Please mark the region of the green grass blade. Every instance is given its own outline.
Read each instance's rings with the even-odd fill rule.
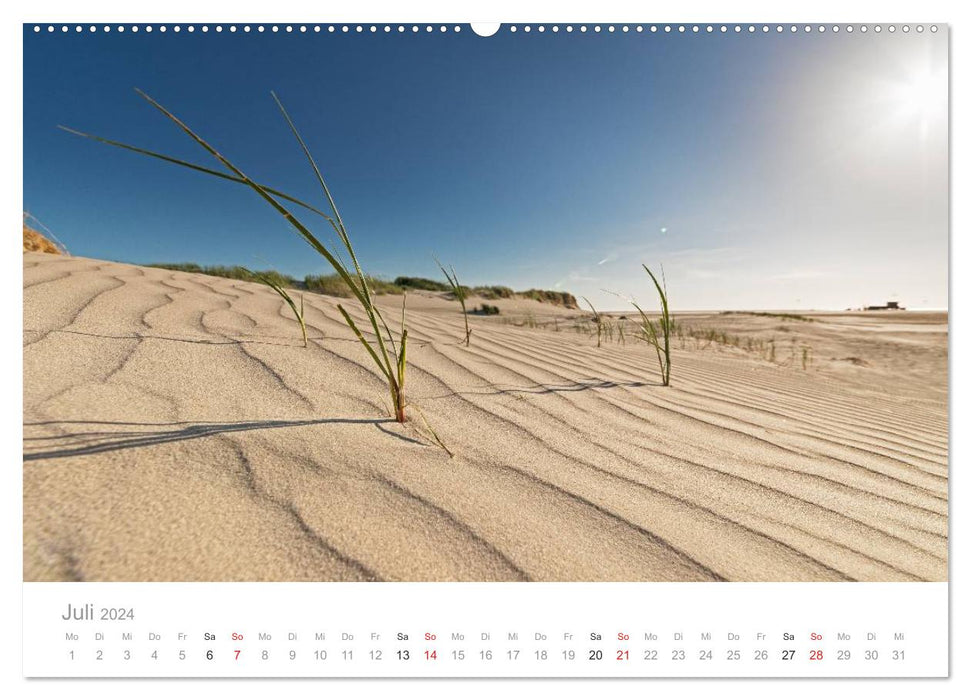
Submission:
[[[142,91],[136,88],[138,94],[172,121],[192,139],[255,191],[287,220],[310,245],[328,261],[362,304],[369,305],[361,291],[346,269],[330,251],[285,207],[276,200],[267,190],[244,174],[241,170],[228,160],[177,117],[159,103]]]
[[[304,309],[304,296],[302,293],[300,296],[300,313],[299,318],[303,337],[304,347],[307,347],[308,340],[305,320]]]
[[[317,164],[299,131],[280,100],[275,93],[271,92],[272,96],[311,166],[334,214],[335,221],[330,222],[344,245],[350,257],[360,284],[361,301],[364,306],[376,337],[383,359],[390,371],[392,364],[380,328],[383,327],[392,346],[392,353],[397,354],[398,350],[395,346],[393,335],[379,310],[374,306],[371,292],[368,286],[367,278],[361,267],[351,244],[344,224],[337,208],[336,204]]]
[[[314,171],[320,185],[325,194],[338,225],[341,230],[346,230],[334,200],[318,166],[310,151],[282,103],[275,92],[271,91],[271,95],[283,115]]]
[[[370,292],[367,286],[366,277],[363,272],[350,243],[346,228],[339,213],[335,202],[318,166],[302,136],[280,100],[272,90],[271,94],[314,172],[319,183],[333,212],[335,221],[334,228],[351,257],[355,270],[361,280],[365,295],[370,296]]]
[[[353,320],[343,306],[338,304],[337,308],[342,315],[345,321],[355,334],[358,339],[366,349],[391,385],[395,383],[395,379],[388,371],[377,355],[370,343],[364,337]]]
[[[454,270],[454,267],[450,267],[451,273],[447,270],[438,258],[433,256],[433,258],[446,278],[450,287],[452,288],[453,293],[459,301],[464,301],[467,296],[465,288],[462,287],[458,280],[457,275]]]
[[[400,353],[398,357],[398,382],[399,392],[405,384],[406,358],[406,349],[408,333],[406,328],[402,333],[401,338]]]
[[[242,266],[242,268],[245,272],[273,289],[278,295],[282,297],[292,310],[301,327],[305,348],[307,344],[307,339],[306,328],[303,313],[303,297],[301,294],[301,305],[299,310],[293,300],[285,289],[272,280],[261,273],[252,271]]]
[[[398,372],[398,381],[399,387],[404,387],[405,362],[407,336],[406,319],[406,308],[407,292],[405,291],[402,298],[401,326],[400,347],[397,358]]]
[[[383,326],[394,348],[394,337],[378,308],[374,305],[368,283],[354,252],[345,228],[328,189],[324,188],[334,212],[333,218],[317,210],[332,226],[350,255],[355,271],[353,275],[339,257],[326,247],[280,200],[284,200],[304,206],[299,200],[256,183],[175,115],[137,87],[136,93],[154,107],[233,174],[231,175],[152,152],[132,147],[128,150],[183,166],[196,171],[247,185],[283,217],[312,248],[325,258],[354,296],[362,305],[374,332],[380,355],[366,338],[343,307],[337,305],[345,321],[368,352],[388,381],[398,420],[403,421],[403,387],[398,380],[404,377],[403,358],[391,359],[381,330]],[[300,311],[283,289],[276,285],[270,284],[286,300],[301,322],[306,345],[306,331],[302,316],[302,299]],[[283,112],[320,179],[319,172],[302,139],[285,112]],[[122,145],[95,138],[109,145]]]
[[[461,286],[455,272],[454,267],[450,266],[451,274],[444,266],[438,258],[433,255],[433,258],[446,278],[451,289],[454,295],[461,305],[465,327],[465,342],[466,346],[470,345],[471,330],[468,323],[468,314],[466,306],[467,290]]]
[[[662,305],[662,311],[663,315],[667,315],[668,312],[667,307],[667,296],[665,291],[651,270],[647,266],[642,264],[642,266],[652,279],[660,298]]]
[[[652,280],[658,293],[661,303],[661,318],[659,322],[661,327],[661,336],[663,339],[663,350],[664,360],[661,364],[662,376],[662,381],[665,386],[669,385],[670,375],[670,340],[671,324],[666,287],[666,283],[662,285],[654,274],[646,265],[642,265]],[[655,345],[659,353],[659,362],[661,349],[657,333],[655,332]],[[662,279],[663,277],[663,267],[662,269]]]
[[[418,405],[412,406],[415,408],[422,420],[422,421],[436,443],[448,454],[450,458],[454,458],[454,453],[450,450],[432,427],[423,412]]]
[[[58,125],[58,128],[66,132],[108,145],[127,150],[177,165],[189,169],[229,181],[241,184],[246,184],[244,180],[238,177],[179,159],[138,147],[80,131],[63,125]],[[260,185],[264,190],[273,195],[297,205],[328,219],[330,218],[327,214],[313,206],[278,190],[264,185]]]
[[[597,348],[601,347],[601,338],[603,327],[603,321],[600,314],[586,297],[581,297],[591,309],[594,315],[594,319],[597,326]]]

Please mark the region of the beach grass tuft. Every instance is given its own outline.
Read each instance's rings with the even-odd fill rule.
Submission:
[[[472,313],[480,315],[500,315],[500,308],[495,305],[491,305],[483,303],[478,307],[471,312]]]
[[[322,211],[291,196],[255,182],[180,119],[147,94],[136,88],[136,93],[171,121],[230,172],[225,173],[142,149],[70,129],[65,130],[78,135],[220,178],[243,184],[250,188],[283,217],[309,245],[324,257],[361,305],[373,338],[367,338],[342,304],[337,307],[345,321],[377,366],[387,383],[391,398],[393,417],[399,422],[405,422],[405,397],[406,355],[408,332],[405,323],[405,304],[403,300],[401,325],[397,342],[382,314],[374,302],[368,278],[362,270],[335,202],[309,149],[283,105],[275,93],[271,94],[310,165],[327,201],[330,213]],[[292,203],[316,213],[325,218],[336,233],[351,261],[350,267],[316,237],[306,225],[293,214],[286,203]]]
[[[602,339],[604,328],[604,321],[602,316],[595,308],[590,301],[586,297],[582,297],[583,299],[590,308],[594,315],[594,321],[596,325],[597,333],[597,347],[600,348],[602,344]]]
[[[654,274],[646,265],[642,265],[654,284],[660,300],[661,310],[660,318],[655,322],[633,299],[631,302],[640,314],[642,335],[649,344],[655,348],[660,368],[663,386],[669,386],[670,382],[671,361],[670,354],[670,336],[674,325],[670,314],[665,282],[662,268],[661,272],[662,278],[660,283]]]
[[[344,298],[353,298],[355,295],[340,275],[333,273],[324,275],[312,274],[304,276],[303,285],[307,291],[329,296]],[[402,287],[377,277],[367,275],[368,286],[372,295],[401,294],[405,291]]]
[[[418,290],[438,292],[447,292],[451,290],[450,285],[426,278],[409,276],[399,276],[394,279],[393,284],[398,287]]]
[[[469,289],[462,286],[459,282],[453,266],[450,266],[448,270],[445,267],[436,257],[435,261],[446,278],[451,291],[453,295],[460,303],[463,315],[465,327],[465,345],[468,347],[470,343],[471,330],[469,326],[468,317],[468,312],[466,306],[466,301]]]
[[[252,277],[261,282],[272,289],[286,302],[293,312],[301,328],[304,348],[308,348],[308,341],[304,315],[304,311],[303,294],[300,295],[300,304],[299,308],[288,293],[275,279],[260,272],[251,271],[245,268],[241,268]]]
[[[147,267],[197,274],[201,274],[229,279],[248,281],[253,280],[254,272],[242,266],[237,265],[231,266],[222,265],[202,266],[196,263],[186,262],[188,263],[147,263]],[[279,286],[292,288],[300,286],[295,278],[271,269],[264,269],[255,272],[271,280]]]

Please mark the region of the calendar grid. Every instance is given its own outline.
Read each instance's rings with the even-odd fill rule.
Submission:
[[[364,677],[685,677],[800,677],[947,676],[947,583],[895,584],[461,584],[393,583],[362,586],[350,584],[105,584],[27,583],[24,587],[25,616],[33,622],[24,635],[24,674],[33,677]]]

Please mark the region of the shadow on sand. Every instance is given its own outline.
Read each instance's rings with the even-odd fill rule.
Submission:
[[[25,451],[23,457],[24,461],[70,457],[102,453],[195,439],[224,434],[247,431],[335,424],[350,425],[372,425],[385,434],[408,443],[423,445],[421,441],[399,434],[388,429],[384,424],[396,422],[390,418],[378,419],[324,418],[309,420],[279,420],[224,422],[220,423],[208,422],[136,423],[104,421],[50,421],[25,423],[23,427],[46,426],[127,426],[134,429],[65,433],[58,435],[24,438],[24,442],[36,444],[40,449],[33,451]],[[44,449],[52,442],[59,443],[56,448]]]
[[[492,385],[490,389],[484,390],[456,391],[441,395],[425,397],[429,399],[440,399],[452,396],[479,396],[520,395],[528,394],[539,395],[579,392],[593,390],[606,390],[616,388],[636,388],[650,386],[662,386],[660,382],[645,382],[641,381],[621,382],[606,380],[595,380],[591,379],[559,384],[546,384],[538,383],[527,386],[508,386]]]
[[[271,342],[260,338],[276,338],[286,341],[291,339],[281,336],[256,336],[240,338],[233,338],[227,337],[219,339],[176,337],[152,334],[148,333],[137,333],[121,335],[114,335],[64,329],[57,329],[46,331],[31,329],[24,329],[26,333],[59,334],[68,334],[110,340],[144,340],[148,339],[205,345],[236,345],[249,344],[270,345],[284,347],[302,347],[302,342],[295,339],[291,342]],[[354,339],[330,338],[322,335],[308,336],[308,341],[322,340],[335,341],[353,340],[359,342]]]

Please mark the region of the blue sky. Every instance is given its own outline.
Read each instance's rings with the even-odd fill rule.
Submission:
[[[27,26],[24,47],[24,205],[78,255],[131,262],[180,261],[272,267],[298,276],[331,271],[254,192],[57,131],[61,124],[212,166],[211,158],[132,92],[138,86],[176,113],[253,178],[305,199],[318,197],[312,174],[268,93],[277,91],[317,157],[368,273],[438,277],[432,254],[455,266],[464,282],[565,289],[610,309],[624,306],[604,289],[650,301],[653,297],[640,263],[664,267],[674,308],[844,308],[896,298],[909,307],[947,308],[947,35],[708,34],[507,33],[483,39],[470,32],[419,34],[158,33],[35,33]]]

